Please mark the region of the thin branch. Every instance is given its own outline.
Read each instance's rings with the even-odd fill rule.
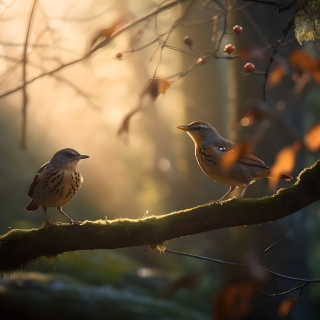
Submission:
[[[258,256],[256,260],[258,261],[261,257],[265,254],[276,245],[281,242],[287,239],[281,239],[277,241],[267,248],[261,252],[259,256]]]
[[[294,24],[294,17],[292,17],[288,22],[286,27],[283,31],[281,38],[275,43],[273,52],[270,57],[270,59],[265,71],[265,81],[263,87],[263,98],[265,103],[267,103],[266,94],[266,90],[268,79],[270,68],[275,57],[278,51],[278,49],[281,44],[291,29]]]
[[[99,17],[107,13],[108,12],[110,12],[111,8],[107,8],[107,9],[97,14],[87,18],[76,18],[58,17],[49,18],[52,20],[57,20],[69,22],[85,22],[90,21]]]
[[[180,252],[169,250],[168,251],[167,249],[163,251],[173,254],[179,255],[186,256],[202,260],[204,260],[221,264],[226,265],[242,267],[247,267],[247,265],[245,264],[230,262],[225,261],[217,259],[210,258],[202,256],[194,255],[182,252]],[[316,283],[320,282],[320,279],[309,280],[301,278],[287,276],[273,271],[262,267],[258,265],[255,265],[251,267],[253,267],[261,271],[263,271],[278,277],[290,280],[298,281],[299,282]]]
[[[30,31],[35,7],[37,3],[37,0],[34,0],[30,14],[28,22],[24,48],[22,62],[23,67],[22,70],[22,77],[23,83],[22,87],[23,93],[23,102],[22,113],[23,117],[22,126],[21,146],[24,150],[26,147],[26,136],[27,116],[27,112],[28,100],[26,88],[27,80],[26,66],[27,64],[27,51],[29,36]]]
[[[308,284],[309,283],[305,283],[301,285],[288,290],[284,292],[272,294],[269,294],[265,292],[260,289],[258,290],[264,295],[270,297],[280,296],[285,295],[292,292],[300,289]]]
[[[102,48],[111,42],[115,38],[121,34],[125,31],[129,29],[143,21],[148,19],[154,15],[170,9],[187,0],[175,0],[166,5],[156,9],[147,14],[141,18],[127,24],[120,29],[115,32],[111,37],[104,40],[99,43],[86,54],[80,58],[73,60],[58,67],[52,70],[39,75],[27,81],[26,81],[25,85],[28,85],[34,81],[46,76],[57,72],[65,68],[78,63],[85,60],[98,50]],[[4,97],[20,90],[23,86],[21,85],[7,91],[1,94],[0,93],[0,98]]]
[[[276,8],[278,13],[280,13],[287,10],[291,9],[291,8],[297,1],[298,0],[293,0],[289,5],[285,6],[281,4],[277,1],[273,0],[242,0],[244,1],[248,1],[257,3],[261,4],[270,5]]]
[[[95,104],[90,98],[91,94],[85,91],[78,87],[70,81],[60,76],[54,74],[50,74],[48,75],[66,84],[76,91],[76,92],[86,100],[89,107],[96,111],[101,111],[100,107]],[[21,61],[18,59],[3,55],[0,55],[0,58],[16,62],[19,64]],[[39,69],[43,71],[43,68],[36,64],[31,62],[28,62],[29,65],[35,68]]]

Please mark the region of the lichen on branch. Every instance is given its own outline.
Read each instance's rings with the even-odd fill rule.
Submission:
[[[295,35],[297,39],[300,44],[304,41],[314,40],[315,38],[319,38],[320,34],[320,0],[298,0],[298,9],[295,15]]]

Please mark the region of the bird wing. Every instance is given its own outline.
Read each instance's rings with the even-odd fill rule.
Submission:
[[[30,186],[28,192],[28,196],[31,197],[32,197],[33,192],[34,188],[37,184],[39,181],[39,177],[46,167],[46,166],[48,163],[48,162],[46,163],[39,169]]]
[[[263,161],[251,154],[246,154],[245,156],[244,154],[238,162],[246,165],[258,167],[265,169],[270,169]]]

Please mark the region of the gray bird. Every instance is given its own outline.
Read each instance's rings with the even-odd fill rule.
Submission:
[[[241,196],[243,198],[248,187],[251,184],[256,180],[270,177],[270,168],[260,159],[250,154],[246,154],[226,172],[221,166],[221,160],[228,151],[229,153],[236,144],[220,136],[216,129],[208,123],[203,121],[196,121],[186,125],[179,126],[176,128],[186,131],[193,140],[195,144],[195,156],[200,167],[205,174],[214,181],[230,186],[229,191],[218,201],[222,201],[228,198],[230,193],[238,186],[245,186]],[[290,175],[283,174],[280,178],[281,180],[290,181],[293,179]]]
[[[47,214],[47,207],[56,207],[58,211],[65,215],[70,220],[70,224],[74,224],[73,220],[63,212],[62,207],[71,201],[78,191],[81,186],[83,179],[81,174],[77,167],[78,162],[82,159],[90,158],[89,156],[80,154],[75,150],[70,148],[67,148],[57,151],[50,161],[44,164],[38,171],[32,183],[29,188],[28,195],[32,200],[26,207],[26,211],[36,211],[41,206],[45,212],[47,229],[49,225]]]

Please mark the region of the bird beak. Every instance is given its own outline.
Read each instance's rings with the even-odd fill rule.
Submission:
[[[89,156],[85,155],[80,155],[76,157],[79,159],[84,159],[91,158]]]
[[[177,126],[177,128],[185,131],[190,131],[189,127],[187,126],[189,125],[180,125],[182,126]]]

